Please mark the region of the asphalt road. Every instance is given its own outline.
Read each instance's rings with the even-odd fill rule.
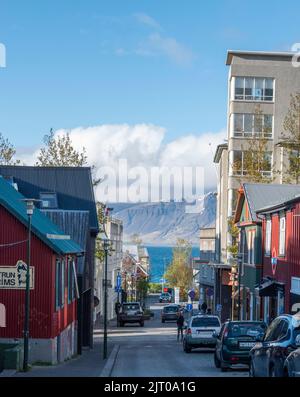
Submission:
[[[248,376],[248,367],[230,370],[224,373],[215,368],[213,358],[213,349],[207,349],[203,348],[194,350],[188,354],[183,351],[182,343],[177,341],[176,322],[169,322],[162,324],[160,320],[160,311],[163,304],[154,303],[152,296],[151,309],[155,314],[154,318],[145,322],[145,326],[141,327],[137,324],[127,324],[122,328],[118,328],[113,325],[109,331],[109,340],[120,347],[111,376],[116,377],[183,377],[188,376],[195,377],[244,377]]]

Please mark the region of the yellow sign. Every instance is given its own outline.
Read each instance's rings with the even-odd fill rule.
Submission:
[[[15,266],[0,266],[0,289],[26,289],[26,279],[27,267],[26,263],[21,260],[19,260]],[[34,289],[34,267],[30,267],[30,289]]]

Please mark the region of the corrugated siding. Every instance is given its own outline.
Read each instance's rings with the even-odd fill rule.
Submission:
[[[8,177],[12,176],[17,184],[20,192],[26,197],[39,199],[39,192],[57,192],[59,209],[70,210],[84,210],[89,211],[89,224],[90,228],[97,233],[99,230],[96,207],[91,175],[91,171],[89,167],[43,167],[21,166],[0,166],[0,175]]]
[[[74,240],[82,249],[84,252],[86,249],[87,241],[87,237],[89,233],[89,213],[86,211],[74,211],[52,210],[43,210],[42,212],[47,215],[53,223],[54,223]],[[85,256],[83,256],[78,258],[77,265],[78,273],[83,274],[84,270]]]
[[[54,302],[55,304],[55,266],[56,254],[38,238],[32,234],[31,264],[35,269],[35,277],[34,290],[31,290],[30,297],[30,337],[35,338],[49,338],[55,336],[70,323],[76,319],[75,301],[69,305],[66,304],[63,309],[55,313]],[[0,289],[0,302],[6,306],[7,318],[7,328],[0,328],[0,338],[23,338],[25,303],[25,290],[12,290]],[[26,227],[10,214],[7,210],[0,206],[0,244],[8,243],[25,240],[27,237],[27,231]],[[14,266],[18,260],[27,261],[27,247],[25,242],[23,244],[12,247],[0,247],[0,266]],[[67,286],[64,293],[67,294]],[[67,280],[67,274],[64,279]]]

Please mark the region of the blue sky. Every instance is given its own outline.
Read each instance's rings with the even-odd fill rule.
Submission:
[[[289,50],[293,43],[300,42],[299,17],[300,3],[296,1],[248,1],[242,2],[233,0],[204,2],[197,0],[182,1],[172,0],[84,0],[26,0],[0,0],[0,42],[6,45],[7,53],[7,68],[0,68],[0,131],[18,147],[28,147],[41,144],[43,135],[52,127],[56,129],[68,129],[106,124],[153,124],[167,129],[164,140],[168,142],[188,134],[200,135],[207,132],[218,132],[226,126],[227,72],[225,61],[227,49],[268,50]]]

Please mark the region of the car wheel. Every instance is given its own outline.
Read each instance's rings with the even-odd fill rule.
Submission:
[[[255,377],[255,374],[254,365],[251,359],[249,367],[249,377]]]
[[[120,321],[119,323],[120,327],[124,327],[124,322]]]
[[[140,322],[140,326],[143,327],[144,327],[144,322]]]
[[[225,366],[221,363],[220,365],[221,369],[221,372],[227,372],[228,368],[229,367]]]
[[[216,354],[216,351],[214,354],[214,360],[215,366],[216,368],[220,368],[221,364],[221,363]]]
[[[165,320],[162,320],[162,323],[165,323]]]

